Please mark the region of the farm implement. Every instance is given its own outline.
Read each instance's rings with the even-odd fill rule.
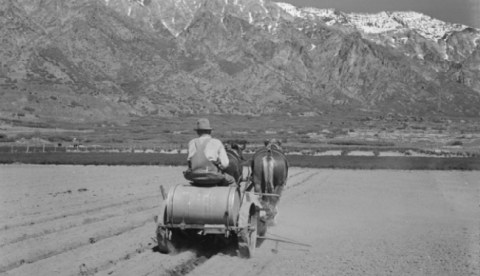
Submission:
[[[266,224],[260,217],[260,212],[263,212],[258,194],[247,190],[247,184],[236,187],[214,186],[210,187],[196,186],[187,183],[173,186],[166,196],[162,186],[163,202],[161,206],[161,213],[156,219],[157,227],[156,231],[159,251],[163,253],[171,253],[195,243],[212,242],[219,242],[227,244],[234,243],[237,247],[239,256],[247,258],[253,257],[257,242],[257,236],[263,236],[266,232]]]

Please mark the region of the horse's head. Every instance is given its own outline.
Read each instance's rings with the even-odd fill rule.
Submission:
[[[272,138],[272,139],[264,141],[264,144],[268,151],[269,150],[274,149],[282,151],[281,143],[282,142],[274,138]]]
[[[243,156],[243,150],[245,150],[246,146],[246,142],[241,143],[234,141],[229,141],[227,144],[226,149],[237,156],[240,160],[245,160]]]

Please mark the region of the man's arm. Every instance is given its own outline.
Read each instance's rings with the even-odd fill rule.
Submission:
[[[196,151],[196,149],[194,140],[191,140],[188,145],[188,153],[187,157],[188,167],[191,168],[191,159],[194,154]]]
[[[229,164],[229,160],[225,149],[222,143],[220,142],[219,150],[218,155],[219,153],[219,160],[224,170],[225,169],[227,168]]]

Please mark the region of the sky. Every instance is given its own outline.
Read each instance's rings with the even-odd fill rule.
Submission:
[[[458,23],[477,28],[480,28],[480,0],[273,0],[276,2],[283,2],[290,3],[298,7],[334,8],[346,12],[353,12],[376,13],[382,11],[414,11],[422,13],[446,22]]]

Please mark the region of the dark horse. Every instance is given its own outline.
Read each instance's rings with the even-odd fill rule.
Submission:
[[[251,167],[252,171],[252,181],[254,186],[255,192],[265,194],[262,198],[267,210],[267,220],[274,220],[278,212],[277,205],[286,182],[288,174],[288,162],[279,141],[274,139],[265,142],[265,147],[260,149],[253,155]]]
[[[235,179],[237,184],[241,183],[243,176],[243,164],[245,160],[243,156],[242,151],[246,148],[246,144],[244,143],[241,145],[235,142],[225,142],[225,147],[229,160],[229,164],[227,168],[226,168],[224,172],[230,175]]]

